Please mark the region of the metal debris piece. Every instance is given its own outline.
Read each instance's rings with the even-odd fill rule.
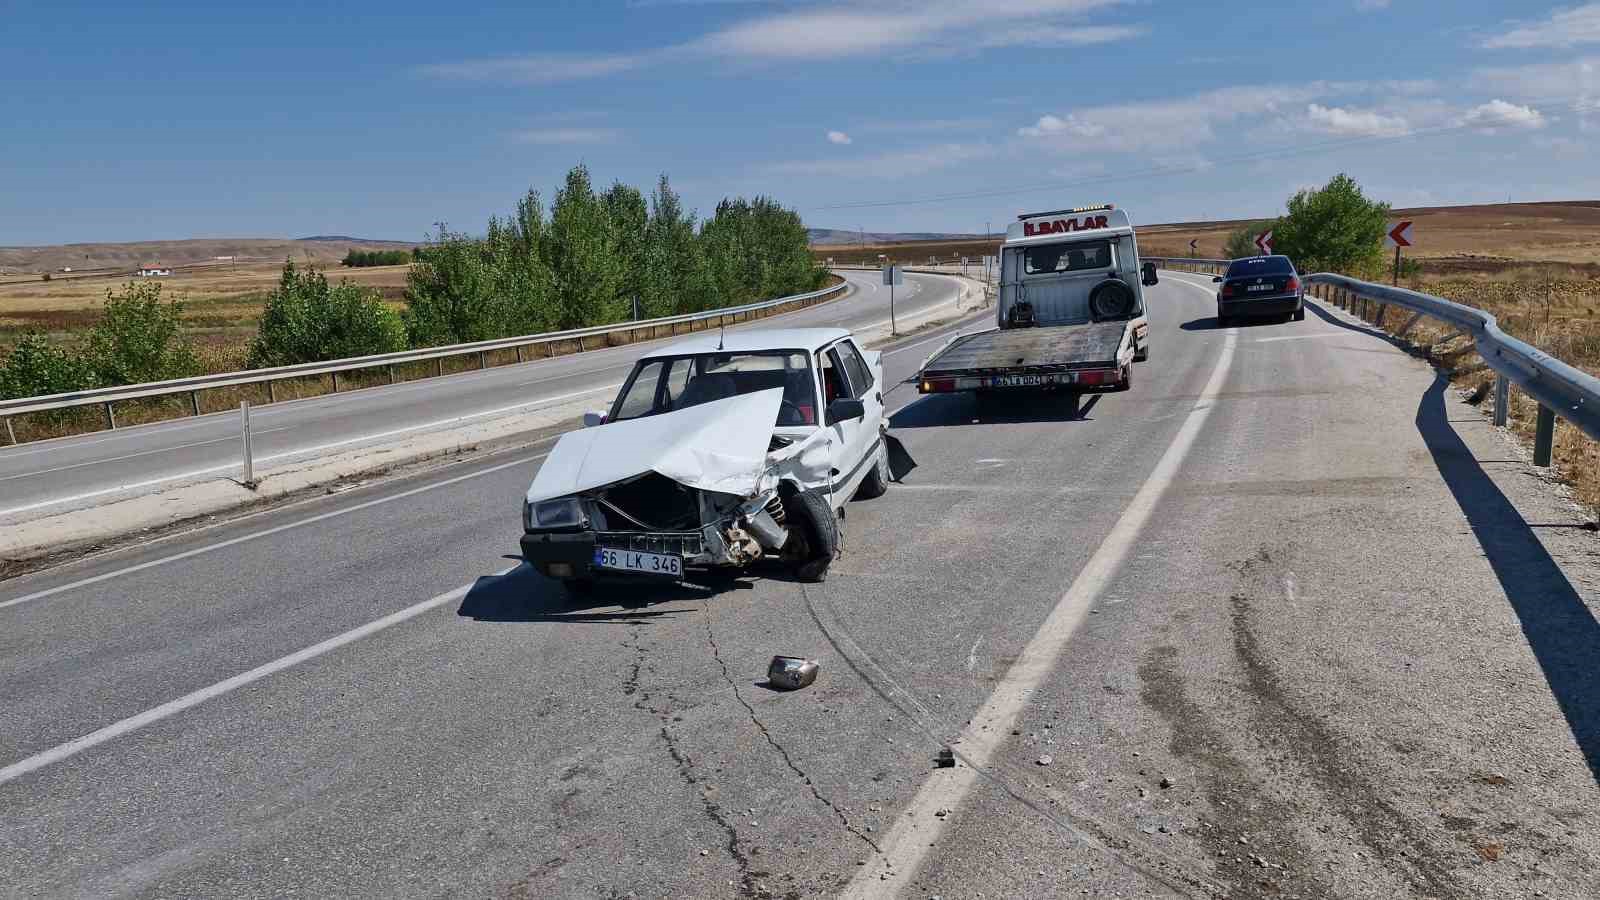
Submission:
[[[811,685],[815,680],[820,665],[814,660],[779,655],[772,658],[768,671],[768,682],[770,686],[782,690],[797,690]]]
[[[955,757],[953,751],[950,747],[943,747],[938,752],[935,758],[936,767],[945,768],[954,767],[956,763]]]
[[[1050,766],[1053,762],[1053,757],[1049,755],[1042,755],[1037,760],[1037,764],[1040,766]]]

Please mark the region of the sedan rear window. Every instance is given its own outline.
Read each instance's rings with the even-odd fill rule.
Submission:
[[[1271,256],[1250,258],[1235,260],[1230,266],[1227,272],[1227,278],[1259,275],[1293,274],[1294,270],[1290,260],[1283,256]]]

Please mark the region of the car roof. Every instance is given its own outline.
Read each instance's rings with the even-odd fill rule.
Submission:
[[[1281,260],[1292,265],[1292,261],[1286,255],[1280,254],[1275,254],[1268,256],[1258,256],[1237,258],[1231,261],[1230,265],[1234,264],[1256,262],[1264,262],[1270,260]]]
[[[683,341],[676,342],[646,355],[645,359],[706,354],[716,352],[720,349],[727,352],[745,352],[794,349],[815,350],[851,334],[848,330],[839,328],[789,328],[785,329],[740,329],[721,333],[709,331]]]

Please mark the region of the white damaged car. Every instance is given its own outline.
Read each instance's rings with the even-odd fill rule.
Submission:
[[[523,506],[522,556],[533,568],[580,591],[603,579],[683,580],[690,569],[741,568],[762,559],[784,561],[804,580],[821,580],[838,550],[838,516],[850,497],[877,497],[914,464],[887,431],[883,400],[885,387],[879,353],[863,350],[845,329],[811,328],[710,334],[666,347],[639,360],[608,412],[585,415],[586,429],[562,435],[528,489]]]

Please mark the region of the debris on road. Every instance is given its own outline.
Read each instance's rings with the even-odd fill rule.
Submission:
[[[768,682],[771,687],[782,690],[797,690],[810,685],[815,681],[819,666],[817,661],[804,658],[781,656],[773,656],[768,671]]]
[[[938,752],[935,758],[936,767],[945,768],[954,767],[956,762],[953,751],[950,747],[943,747]]]
[[[1159,786],[1163,789],[1169,789],[1173,787],[1175,783],[1171,777],[1164,776],[1159,782]]]
[[[1053,762],[1053,757],[1049,755],[1042,755],[1037,760],[1037,764],[1040,766],[1050,766]]]

